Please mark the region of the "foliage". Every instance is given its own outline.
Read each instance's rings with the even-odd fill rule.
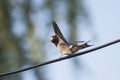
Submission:
[[[88,19],[87,16],[88,16],[85,11],[84,7],[81,0],[36,0],[0,0],[0,73],[6,72],[21,68],[27,66],[29,66],[34,64],[41,63],[45,57],[46,56],[45,52],[46,52],[45,48],[46,44],[45,45],[47,36],[48,38],[48,32],[51,24],[50,24],[52,20],[61,20],[66,21],[69,25],[70,33],[69,38],[71,39],[75,39],[76,37],[76,25],[77,19],[81,19],[81,17]],[[9,76],[0,78],[0,80],[22,80],[21,74],[16,74],[18,75]],[[38,70],[33,70],[38,80],[45,80],[45,76]],[[44,37],[45,34],[46,37]],[[70,26],[75,26],[73,27]],[[41,29],[39,30],[36,29]]]

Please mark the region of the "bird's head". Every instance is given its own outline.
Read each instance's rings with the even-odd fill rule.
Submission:
[[[57,46],[57,45],[59,41],[58,37],[56,35],[52,35],[50,38],[50,42],[51,42]]]

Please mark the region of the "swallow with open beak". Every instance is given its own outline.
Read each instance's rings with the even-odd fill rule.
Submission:
[[[86,41],[77,41],[73,43],[66,41],[66,40],[62,34],[58,26],[54,20],[52,23],[53,24],[53,28],[55,33],[55,35],[52,35],[50,39],[50,40],[54,45],[55,43],[55,45],[62,54],[62,56],[65,55],[71,55],[78,51],[78,50],[89,47],[92,45],[88,45],[88,42],[90,41],[84,42]],[[81,44],[78,44],[79,43]]]

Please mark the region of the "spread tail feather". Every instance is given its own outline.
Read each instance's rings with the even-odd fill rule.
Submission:
[[[86,48],[94,45],[90,45],[87,43],[91,41],[90,40],[86,42],[85,42],[81,45],[78,46],[82,48],[80,49]]]

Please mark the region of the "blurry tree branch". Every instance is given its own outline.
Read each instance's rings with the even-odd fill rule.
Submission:
[[[48,37],[48,32],[50,32],[50,26],[51,20],[56,20],[65,22],[69,27],[69,34],[68,38],[76,40],[77,38],[77,32],[79,31],[76,31],[78,26],[76,24],[81,23],[84,19],[86,23],[86,21],[90,20],[89,13],[87,9],[82,0],[37,0],[0,0],[0,74],[5,72],[8,71],[19,69],[24,66],[28,65],[41,63],[46,56],[46,46],[48,46],[46,43],[47,39],[45,38]],[[48,75],[42,75],[45,74],[37,69],[36,68],[33,72],[36,78],[36,80],[46,80],[44,77]],[[4,77],[0,77],[0,80],[23,80],[22,76],[18,74],[17,75]],[[42,37],[45,35],[47,37]]]
[[[24,69],[18,70],[12,72],[8,72],[0,74],[0,78],[2,76],[10,75],[18,73],[32,69],[43,66],[49,64],[57,62],[63,60],[68,59],[79,56],[85,54],[90,53],[90,52],[98,50],[103,48],[114,44],[120,42],[120,39],[118,39],[113,41],[112,41],[102,45],[92,48],[82,52],[74,54],[70,56],[66,56],[61,58],[59,58],[45,62],[41,64],[35,65]]]

